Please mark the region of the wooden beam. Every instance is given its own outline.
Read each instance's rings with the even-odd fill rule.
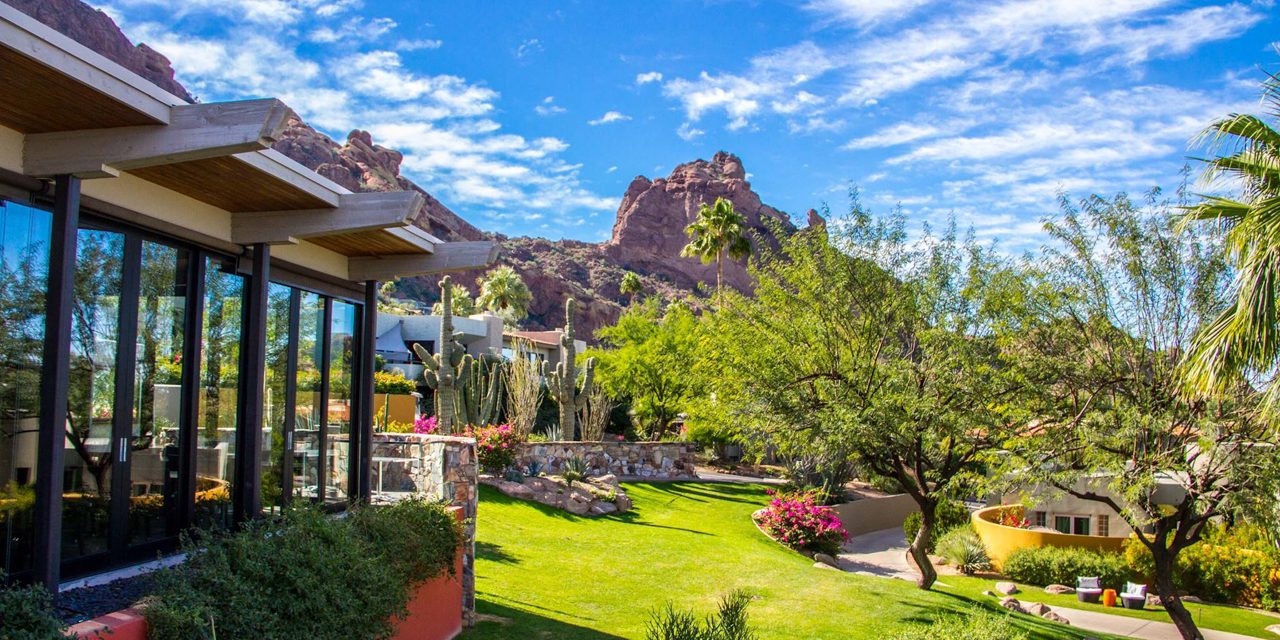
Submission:
[[[436,246],[434,254],[351,258],[348,262],[348,279],[354,281],[378,280],[383,281],[395,280],[400,277],[466,270],[488,266],[498,257],[499,245],[493,241],[469,241],[465,242],[448,242]]]
[[[335,207],[339,205],[340,195],[351,192],[273,149],[234,154],[232,158],[284,182]]]
[[[292,112],[276,98],[218,103],[173,106],[168,124],[35,134],[26,135],[24,145],[24,174],[35,176],[70,174],[83,178],[114,177],[122,171],[224,156],[269,148],[279,135]]]
[[[232,215],[232,242],[244,245],[256,243],[292,244],[306,238],[408,226],[426,201],[417,191],[394,191],[345,194],[339,196],[338,208],[267,212],[239,212]]]

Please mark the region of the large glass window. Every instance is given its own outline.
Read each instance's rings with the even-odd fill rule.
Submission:
[[[109,551],[110,506],[113,464],[123,452],[121,443],[116,443],[113,430],[116,407],[116,383],[120,302],[125,239],[123,234],[105,230],[81,229],[78,234],[75,282],[71,324],[70,369],[68,396],[64,484],[62,507],[62,558],[68,560]]]
[[[0,200],[0,537],[0,577],[32,569],[35,489],[41,362],[43,348],[45,296],[51,216],[48,212]]]
[[[210,258],[206,265],[205,291],[201,357],[200,407],[197,440],[195,526],[207,528],[228,527],[232,524],[231,491],[235,476],[235,452],[238,421],[237,410],[244,283],[242,277],[234,273],[233,266]]]
[[[278,511],[282,504],[282,477],[285,472],[286,432],[286,415],[289,410],[288,396],[288,367],[291,347],[290,326],[292,288],[271,282],[268,289],[265,405],[262,439],[262,466],[260,493],[263,511],[268,513]]]
[[[189,251],[151,242],[143,242],[141,255],[134,407],[129,442],[130,495],[129,542],[135,544],[177,535],[178,507],[181,497],[179,442],[180,434],[184,336],[186,325],[186,298],[188,293]]]
[[[356,309],[353,304],[341,301],[334,301],[332,307],[330,350],[327,446],[327,467],[329,480],[325,496],[326,502],[346,502],[349,492],[349,461],[351,430],[353,415],[352,399],[357,336],[356,325]]]
[[[295,461],[294,496],[312,499],[318,498],[321,475],[319,466],[321,446],[320,440],[321,426],[325,417],[322,395],[322,369],[324,325],[325,320],[323,299],[318,294],[302,291],[300,295],[297,380],[294,433]]]

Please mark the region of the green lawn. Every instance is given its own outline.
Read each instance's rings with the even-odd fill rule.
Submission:
[[[1265,630],[1268,625],[1280,624],[1279,618],[1243,609],[1218,605],[1186,603],[1201,628],[1226,631],[1263,638],[1275,638],[1275,635]],[[1145,610],[1129,610],[1122,607],[1105,607],[1100,604],[1090,604],[1078,602],[1075,595],[1056,595],[1044,593],[1042,588],[1019,584],[1022,593],[1014,595],[1019,599],[1031,602],[1041,602],[1052,607],[1058,606],[1102,612],[1136,618],[1166,622],[1170,621],[1162,608],[1149,608]],[[970,598],[981,598],[981,591],[993,589],[996,581],[955,576],[945,576],[939,579],[947,585],[939,589]]]
[[[908,621],[928,622],[940,611],[965,611],[976,604],[998,611],[994,600],[966,590],[921,592],[908,582],[813,569],[812,562],[771,542],[756,530],[748,515],[768,501],[762,486],[691,484],[628,484],[626,488],[637,508],[624,516],[600,519],[581,518],[536,504],[511,499],[487,487],[482,487],[478,522],[477,567],[478,612],[487,618],[462,636],[465,640],[504,639],[603,640],[620,638],[643,639],[649,610],[668,601],[709,614],[722,594],[741,587],[759,598],[749,610],[764,639],[885,640]],[[1017,623],[1039,640],[1097,636],[1020,614]]]

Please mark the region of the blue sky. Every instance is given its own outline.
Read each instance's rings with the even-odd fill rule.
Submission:
[[[825,202],[841,210],[849,181],[861,186],[864,202],[881,211],[901,203],[913,224],[943,221],[950,215],[1011,251],[1040,244],[1039,218],[1053,210],[1059,189],[1077,196],[1175,186],[1192,136],[1213,118],[1232,111],[1257,111],[1260,69],[1278,70],[1276,8],[1271,1],[1194,3],[1163,0],[1012,0],[977,2],[922,0],[685,0],[642,2],[379,2],[367,0],[114,0],[98,2],[136,42],[145,42],[172,59],[180,80],[204,102],[275,95],[340,142],[353,127],[371,131],[375,141],[406,153],[402,171],[474,225],[501,233],[599,241],[608,237],[621,196],[634,175],[666,176],[676,164],[725,150],[739,155],[763,200],[798,217]]]

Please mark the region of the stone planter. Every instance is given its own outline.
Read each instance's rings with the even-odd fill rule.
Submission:
[[[695,467],[700,448],[696,443],[680,442],[604,442],[558,441],[525,443],[520,446],[516,466],[524,471],[534,462],[547,474],[559,474],[568,460],[580,456],[586,464],[588,476],[614,475],[619,478],[660,481],[697,479]]]
[[[571,488],[560,477],[526,477],[521,484],[493,476],[481,476],[480,482],[494,487],[506,495],[518,499],[531,501],[558,508],[577,515],[594,517],[629,511],[632,507],[632,502],[618,483],[615,476],[608,475],[575,482]]]

